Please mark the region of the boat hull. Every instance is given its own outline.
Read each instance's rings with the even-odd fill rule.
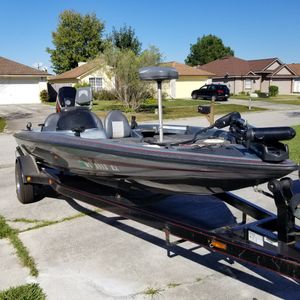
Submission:
[[[152,147],[132,145],[126,145],[113,140],[87,140],[69,136],[28,132],[24,131],[15,135],[17,142],[28,154],[33,155],[38,162],[47,166],[58,169],[63,172],[79,175],[104,184],[122,186],[126,183],[141,189],[152,190],[169,193],[200,194],[215,194],[260,184],[275,178],[279,178],[290,173],[298,168],[294,163],[288,160],[280,163],[268,163],[248,154],[236,156],[234,150],[231,155],[222,155],[214,150],[209,153],[198,153],[182,151],[171,149],[157,149]]]

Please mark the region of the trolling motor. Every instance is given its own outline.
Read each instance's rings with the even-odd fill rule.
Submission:
[[[235,136],[236,140],[246,145],[248,149],[253,150],[263,161],[274,162],[279,162],[289,158],[289,153],[288,146],[280,142],[281,141],[289,140],[295,137],[296,133],[294,129],[290,127],[274,127],[256,128],[247,124],[247,122],[241,118],[240,112],[232,112],[216,120],[213,126],[219,129],[229,126],[230,132]]]
[[[69,107],[80,106],[89,106],[90,110],[91,109],[92,105],[92,92],[91,87],[82,87],[77,89],[73,87],[69,86],[64,86],[66,87],[61,87],[58,92],[56,102],[56,111],[57,113],[64,109]]]
[[[175,68],[169,67],[161,67],[153,66],[151,67],[146,67],[139,69],[139,76],[141,80],[148,81],[153,81],[153,80],[157,82],[158,100],[158,104],[159,124],[159,142],[163,144],[163,120],[162,99],[162,81],[165,80],[178,79],[178,73]]]

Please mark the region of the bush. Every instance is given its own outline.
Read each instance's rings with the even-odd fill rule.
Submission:
[[[43,89],[40,93],[40,100],[44,103],[49,101],[49,96],[48,91],[44,89],[44,91]]]
[[[88,87],[91,85],[89,83],[85,82],[80,82],[78,83],[77,83],[73,86],[77,89],[83,87]]]
[[[105,90],[99,90],[101,91],[97,91],[93,92],[93,96],[94,100],[115,100],[117,99],[115,91]]]
[[[238,94],[241,95],[245,95],[245,91],[242,91]]]
[[[261,90],[255,90],[254,93],[256,93],[258,96],[261,92]]]
[[[260,92],[258,95],[260,98],[268,98],[269,97],[269,93]]]
[[[279,91],[279,90],[278,86],[272,85],[270,86],[269,87],[269,95],[272,97],[274,97],[278,95]]]

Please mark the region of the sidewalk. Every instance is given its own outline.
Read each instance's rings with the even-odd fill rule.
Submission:
[[[256,127],[277,126],[291,126],[300,125],[300,106],[297,106],[297,109],[291,108],[288,110],[275,110],[265,111],[251,112],[251,109],[249,112],[241,114],[244,119],[250,124]],[[165,120],[163,124],[177,124],[197,126],[209,126],[207,119],[203,116],[199,114],[199,117],[195,117],[185,118],[173,120]],[[215,119],[222,116],[223,115],[216,115]],[[150,121],[146,123],[151,123]]]
[[[300,105],[285,104],[279,103],[274,103],[266,101],[257,100],[256,101],[254,97],[251,102],[248,100],[230,99],[226,102],[222,102],[222,103],[227,104],[232,104],[243,105],[249,107],[249,105],[250,103],[252,107],[256,107],[263,108],[271,110],[298,110],[300,109]]]

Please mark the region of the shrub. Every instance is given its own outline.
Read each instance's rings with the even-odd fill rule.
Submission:
[[[49,101],[49,96],[48,91],[44,89],[44,91],[43,89],[40,93],[40,100],[44,103]]]
[[[85,82],[80,82],[78,83],[77,83],[73,86],[77,89],[83,87],[88,87],[91,85],[89,83]]]
[[[105,90],[99,90],[101,91],[97,91],[93,92],[93,96],[94,100],[115,100],[117,99],[115,91]]]
[[[245,91],[242,91],[238,94],[241,95],[245,95]]]
[[[278,95],[279,91],[279,90],[278,86],[272,85],[270,85],[269,88],[269,95],[272,97],[274,97]]]
[[[264,98],[268,98],[269,97],[269,93],[260,92],[259,95],[259,97]]]
[[[261,92],[261,90],[256,90],[253,92],[259,95]]]

